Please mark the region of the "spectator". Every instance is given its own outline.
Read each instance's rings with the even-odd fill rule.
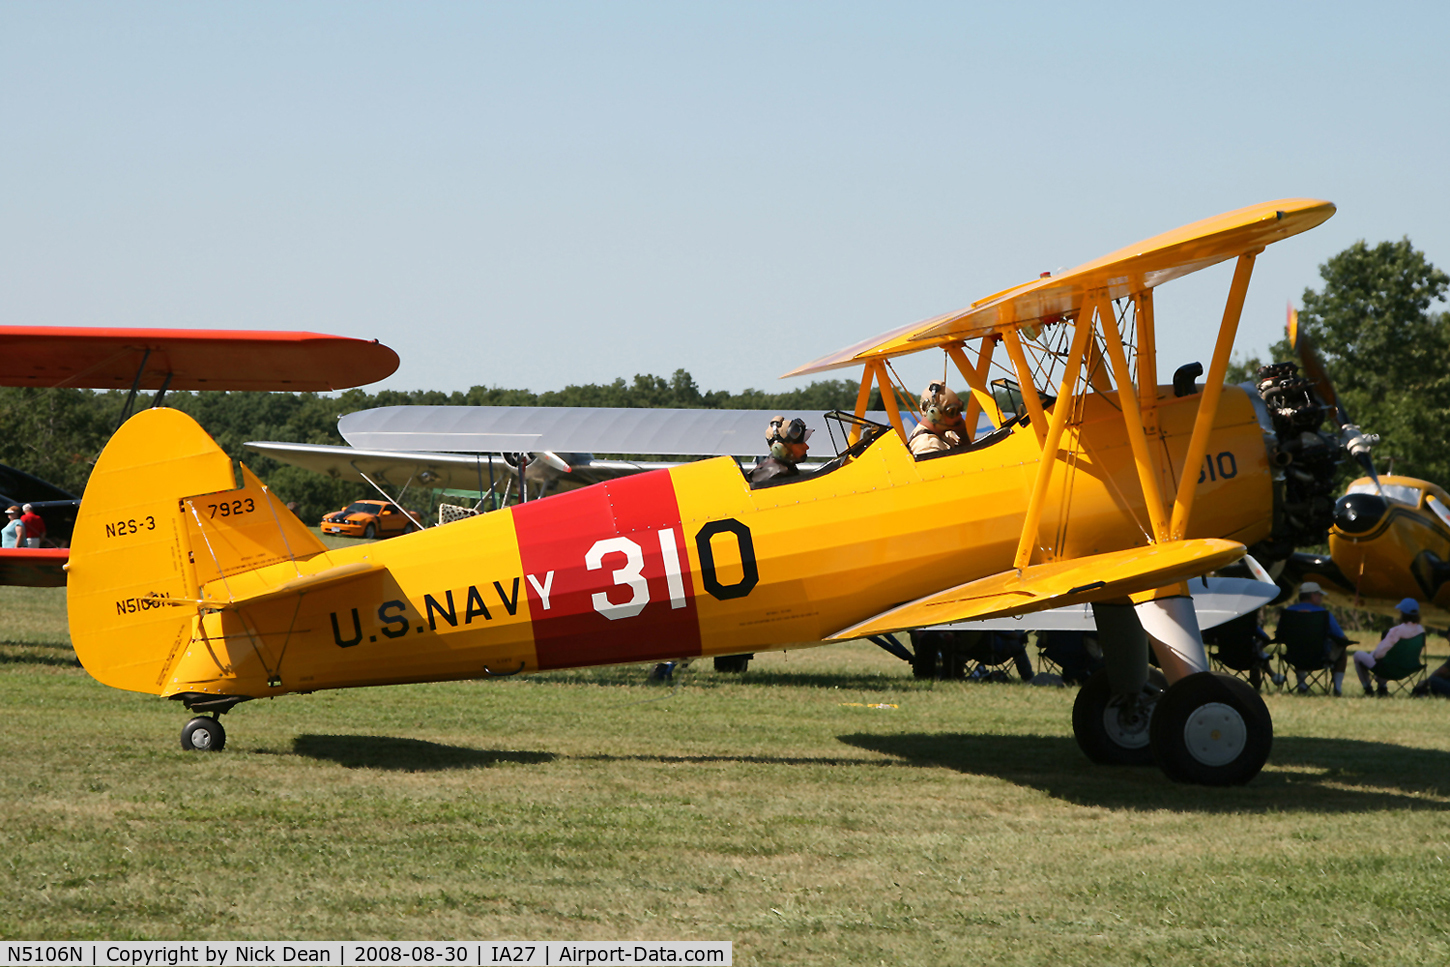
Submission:
[[[12,505],[5,510],[9,521],[0,532],[0,548],[15,548],[24,546],[26,533],[24,525],[21,520],[21,508],[17,505]]]
[[[1351,641],[1343,634],[1333,614],[1329,612],[1328,623],[1328,636],[1324,644],[1326,658],[1333,664],[1333,695],[1342,696],[1342,684],[1348,659],[1347,647]],[[1301,585],[1298,602],[1284,609],[1288,611],[1323,612],[1327,611],[1322,602],[1324,597],[1322,589],[1316,582],[1308,581]],[[1296,690],[1301,693],[1308,693],[1309,687],[1305,680],[1306,673],[1296,670]]]
[[[1447,660],[1427,677],[1426,680],[1415,686],[1411,694],[1417,697],[1433,695],[1450,698],[1450,660]]]
[[[1419,605],[1414,599],[1405,598],[1396,606],[1401,621],[1391,628],[1371,652],[1354,652],[1356,670],[1366,696],[1373,696],[1375,692],[1370,680],[1371,671],[1379,660],[1383,658],[1398,641],[1424,634],[1425,630],[1419,622]],[[1378,686],[1378,693],[1383,696],[1389,694],[1386,684],[1381,680]]]
[[[42,541],[46,535],[46,526],[42,517],[35,513],[32,504],[27,503],[22,506],[21,520],[25,528],[26,536],[24,546],[28,547],[37,548],[41,546]]]

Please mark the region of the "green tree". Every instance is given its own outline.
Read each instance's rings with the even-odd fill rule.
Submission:
[[[1445,428],[1450,425],[1450,314],[1431,308],[1444,298],[1450,279],[1406,239],[1369,246],[1361,240],[1320,265],[1323,290],[1305,289],[1298,324],[1314,339],[1339,395],[1351,415],[1366,431],[1381,434],[1382,442],[1375,450],[1376,465],[1383,473],[1393,460],[1394,470],[1443,483],[1450,480],[1450,445]],[[1292,359],[1286,340],[1272,348],[1275,358]]]

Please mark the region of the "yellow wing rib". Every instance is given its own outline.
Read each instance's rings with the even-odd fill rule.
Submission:
[[[1091,601],[1102,601],[1168,585],[1219,568],[1242,557],[1246,548],[1237,542],[1214,539],[1197,539],[1169,542],[1006,571],[912,601],[828,636],[826,640],[843,640],[933,625],[992,617],[1007,617]]]
[[[1187,225],[1120,250],[1056,276],[1026,283],[978,300],[969,307],[883,333],[801,366],[784,375],[795,376],[811,374],[932,348],[1024,326],[1032,326],[1076,315],[1089,291],[1099,290],[1115,299],[1139,292],[1311,229],[1334,215],[1335,205],[1315,199],[1282,199],[1240,209]]]

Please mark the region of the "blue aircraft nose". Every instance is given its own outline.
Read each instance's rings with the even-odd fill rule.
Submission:
[[[1357,534],[1364,533],[1374,528],[1388,511],[1388,504],[1384,497],[1375,494],[1355,493],[1341,497],[1335,505],[1334,524],[1342,533]]]

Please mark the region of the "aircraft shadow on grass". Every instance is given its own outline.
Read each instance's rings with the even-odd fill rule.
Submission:
[[[0,642],[0,664],[33,665],[56,667],[80,668],[81,664],[74,652],[69,646],[30,643]]]
[[[1170,783],[1155,769],[1096,765],[1088,761],[1071,737],[971,734],[964,733],[883,735],[858,733],[837,737],[845,744],[894,757],[912,767],[946,768],[969,774],[990,776],[1038,789],[1058,799],[1079,804],[1134,811],[1165,809],[1204,813],[1294,812],[1309,813],[1353,813],[1395,809],[1449,810],[1450,752],[1405,747],[1373,741],[1276,736],[1267,767],[1247,786],[1216,788]]]
[[[413,772],[424,772],[484,768],[506,763],[533,765],[549,762],[557,758],[553,753],[528,751],[476,749],[413,739],[368,735],[324,735],[306,734],[294,738],[293,754],[338,764],[347,768],[369,768]]]

